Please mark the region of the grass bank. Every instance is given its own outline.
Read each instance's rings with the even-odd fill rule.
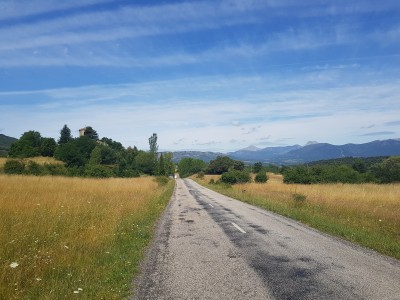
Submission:
[[[312,185],[284,184],[280,175],[269,174],[270,178],[268,182],[264,184],[248,183],[235,185],[231,187],[218,184],[208,184],[211,179],[218,180],[217,176],[206,176],[202,179],[193,178],[198,182],[216,191],[231,197],[294,219],[324,232],[337,236],[387,255],[400,259],[400,184],[379,185],[375,184],[318,184]]]
[[[170,181],[165,185],[160,185],[152,177],[129,179],[94,179],[51,177],[13,176],[0,175],[0,294],[2,299],[70,299],[77,296],[82,299],[123,299],[130,295],[132,278],[138,271],[138,265],[152,236],[153,225],[168,202],[172,194],[174,182]]]

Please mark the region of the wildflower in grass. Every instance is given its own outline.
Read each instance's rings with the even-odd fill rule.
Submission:
[[[16,262],[12,262],[10,265],[11,268],[15,268],[20,265]]]

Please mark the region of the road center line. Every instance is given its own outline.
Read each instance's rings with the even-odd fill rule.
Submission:
[[[213,208],[215,207],[213,205],[209,203],[209,206]]]
[[[246,233],[243,229],[233,222],[231,222],[233,226],[241,232],[244,233]]]

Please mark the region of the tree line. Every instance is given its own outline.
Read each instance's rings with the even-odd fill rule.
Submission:
[[[157,134],[154,133],[149,139],[149,151],[138,150],[136,146],[125,148],[121,143],[106,137],[99,139],[98,133],[90,126],[85,127],[84,135],[75,138],[71,135],[71,131],[66,124],[60,131],[60,136],[57,142],[52,138],[42,137],[40,133],[36,131],[29,131],[24,133],[19,140],[12,144],[9,151],[8,156],[15,159],[6,161],[4,168],[5,173],[13,174],[56,175],[98,177],[137,177],[144,174],[153,175],[167,176],[174,173],[175,169],[172,153],[158,153]],[[33,161],[26,163],[21,159],[38,156],[53,157],[65,164],[50,164],[39,165]]]
[[[221,175],[221,182],[232,184],[246,182],[250,182],[252,177],[249,175],[254,172],[256,182],[266,182],[268,179],[267,172],[278,173],[282,174],[285,183],[309,184],[326,183],[385,183],[400,182],[400,157],[347,158],[315,162],[307,165],[285,166],[263,165],[260,161],[252,165],[245,165],[242,161],[237,161],[225,156],[221,156],[207,164],[203,160],[189,158],[185,158],[180,161],[178,167],[179,173],[181,177],[186,177],[199,173],[201,178],[203,174],[217,174]]]
[[[238,161],[225,156],[219,156],[208,164],[199,159],[188,158],[184,158],[179,162],[178,167],[179,173],[181,177],[187,177],[197,173],[201,178],[204,174],[217,175],[221,175],[220,181],[224,183],[231,184],[250,182],[251,180],[251,172],[257,173],[255,180],[257,182],[265,182],[269,179],[266,174],[267,170],[263,168],[261,163],[261,168],[253,169],[245,165],[242,161]]]
[[[326,183],[385,183],[400,182],[400,157],[392,156],[394,157],[360,158],[349,158],[337,160],[316,162],[310,165],[301,165],[281,168],[285,183],[299,183],[303,184]]]

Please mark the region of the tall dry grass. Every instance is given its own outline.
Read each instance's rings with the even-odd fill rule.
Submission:
[[[120,299],[128,295],[131,289],[131,280],[151,236],[153,224],[167,203],[172,193],[173,182],[161,187],[152,177],[129,179],[94,179],[51,177],[12,176],[0,175],[0,299],[70,299],[78,294],[81,299]]]
[[[233,185],[232,189],[222,185],[207,185],[210,187],[230,196],[298,220],[323,231],[339,236],[389,255],[400,258],[400,184],[389,184],[385,185],[373,184],[318,184],[312,185],[284,184],[281,175],[269,174],[269,181],[264,184],[250,183]],[[211,177],[206,176],[202,183],[207,184]],[[297,200],[302,198],[306,200]]]

